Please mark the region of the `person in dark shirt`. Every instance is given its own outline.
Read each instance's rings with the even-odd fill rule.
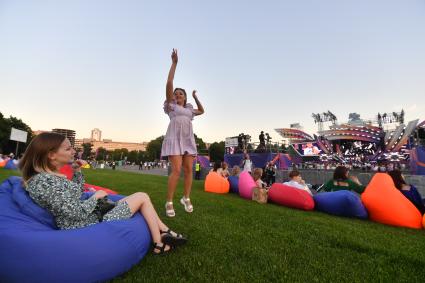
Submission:
[[[421,213],[423,215],[425,212],[425,207],[424,202],[421,196],[415,187],[415,186],[407,184],[400,170],[396,169],[389,172],[388,173],[391,177],[393,180],[396,187],[406,198],[410,200]]]
[[[323,190],[328,192],[342,190],[349,190],[354,191],[360,194],[364,191],[365,187],[360,183],[359,179],[355,176],[350,176],[349,173],[349,169],[344,166],[337,166],[334,172],[334,174],[333,179],[330,180],[324,185]]]

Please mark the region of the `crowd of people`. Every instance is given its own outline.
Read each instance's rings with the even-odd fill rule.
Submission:
[[[347,162],[343,164],[349,169],[353,171],[353,169],[362,171],[371,172],[388,172],[394,170],[392,169],[397,169],[403,171],[407,168],[405,163],[398,161],[384,161],[364,162],[360,162],[355,161],[351,162]],[[295,169],[304,169],[327,170],[335,170],[341,163],[334,161],[330,162],[305,162],[298,165],[293,165]]]
[[[350,174],[350,167],[340,164],[333,168],[333,177],[323,184],[307,184],[302,177],[301,172],[296,167],[291,170],[288,175],[288,181],[283,182],[283,184],[297,189],[303,190],[312,195],[322,192],[330,192],[342,190],[348,190],[360,194],[364,192],[366,185],[361,183],[359,179],[356,175]],[[244,158],[240,166],[234,165],[229,175],[228,163],[219,161],[214,162],[213,167],[210,171],[219,173],[224,178],[231,176],[237,176],[244,171],[248,172],[252,177],[255,182],[256,186],[253,190],[252,198],[258,202],[263,203],[267,202],[265,197],[272,184],[276,182],[276,167],[272,162],[268,162],[264,168],[254,168],[251,160],[248,154],[245,154]],[[415,186],[407,183],[402,172],[396,164],[389,163],[381,166],[376,172],[387,173],[391,176],[396,188],[408,199],[412,202],[423,215],[425,212],[425,201],[420,194]]]
[[[32,139],[19,163],[25,188],[35,203],[51,212],[59,229],[73,229],[85,227],[104,221],[129,219],[136,213],[140,212],[146,220],[153,240],[153,254],[164,254],[187,241],[186,237],[173,231],[161,220],[146,193],[138,192],[123,198],[114,204],[107,211],[99,212],[100,203],[104,202],[108,195],[101,190],[95,192],[87,200],[81,200],[84,187],[84,177],[80,169],[88,163],[79,159],[74,159],[75,151],[66,137],[56,133],[42,133]],[[166,85],[166,98],[163,108],[170,121],[161,149],[161,156],[168,157],[171,168],[171,173],[168,179],[168,186],[165,207],[166,216],[172,217],[176,216],[173,201],[181,170],[184,174],[184,191],[180,201],[186,212],[192,213],[194,208],[190,199],[192,184],[194,159],[197,153],[192,124],[193,117],[204,114],[204,109],[198,98],[195,89],[192,93],[196,108],[187,102],[187,94],[183,88],[174,88],[173,82],[178,60],[177,50],[173,50],[171,57],[172,61]],[[267,202],[267,191],[276,181],[276,166],[271,161],[263,168],[255,168],[249,154],[245,154],[241,163],[230,170],[226,162],[215,162],[212,171],[224,177],[237,176],[244,171],[252,175],[256,186],[253,198],[262,203]],[[398,164],[391,163],[383,165],[378,164],[370,170],[378,172],[388,172],[398,189],[424,214],[425,209],[422,197],[414,186],[406,183]],[[328,168],[326,164],[324,168],[334,170],[333,178],[324,184],[322,190],[327,191],[350,190],[360,194],[365,188],[358,178],[349,174],[349,168],[332,163]],[[285,185],[305,191],[312,195],[318,192],[304,181],[298,168],[293,168]],[[63,166],[71,163],[74,171],[72,182],[59,172]],[[139,171],[160,165],[149,162],[139,163]],[[200,178],[200,164],[195,162],[196,179]],[[15,156],[0,156],[0,161]],[[117,164],[113,160],[110,165],[114,170]],[[264,135],[260,139],[264,145]]]

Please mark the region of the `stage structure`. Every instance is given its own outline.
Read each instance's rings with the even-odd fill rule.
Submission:
[[[312,114],[314,122],[318,124],[318,134],[312,136],[305,132],[299,129],[289,128],[283,128],[275,129],[283,138],[287,140],[294,153],[299,155],[303,161],[319,161],[323,162],[332,161],[357,163],[385,161],[396,161],[407,162],[410,155],[410,151],[417,142],[415,142],[414,136],[424,135],[425,130],[421,130],[421,126],[425,128],[425,121],[418,125],[418,120],[414,120],[404,124],[405,111],[401,110],[401,112],[379,113],[372,119],[361,119],[359,114],[350,112],[348,122],[338,123],[335,115],[330,111],[316,114]],[[330,122],[328,129],[324,129],[324,122]]]

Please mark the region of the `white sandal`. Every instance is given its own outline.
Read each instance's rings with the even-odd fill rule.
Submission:
[[[190,198],[185,198],[184,196],[180,199],[180,203],[185,206],[184,207],[186,212],[191,213],[193,212],[193,207],[191,203],[190,202]]]
[[[166,202],[165,206],[166,212],[166,216],[171,217],[175,217],[175,211],[173,207],[173,202]],[[171,209],[169,208],[171,205]]]

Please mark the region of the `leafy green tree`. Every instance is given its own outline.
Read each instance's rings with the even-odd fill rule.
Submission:
[[[7,154],[12,152],[15,153],[16,147],[16,141],[11,141],[10,138],[11,128],[19,129],[28,133],[27,138],[27,143],[19,143],[18,154],[23,153],[29,143],[33,137],[32,129],[26,124],[22,120],[12,116],[8,118],[4,118],[1,112],[0,115],[0,152]]]
[[[156,159],[160,159],[161,153],[162,143],[164,139],[164,136],[162,136],[150,141],[147,146],[146,149],[146,152],[147,150],[149,160],[152,161]]]
[[[108,152],[105,148],[101,147],[100,146],[97,150],[97,154],[96,159],[98,161],[102,160],[106,160],[108,153]]]
[[[2,113],[0,111],[0,152],[1,154],[4,147],[7,143],[9,139],[10,135],[10,131],[9,126],[7,121],[4,117]],[[4,153],[6,153],[5,151]]]
[[[148,155],[147,151],[139,151],[138,154],[138,158],[137,156],[138,163],[148,161],[148,159],[149,155]]]
[[[128,153],[129,153],[128,149],[124,148],[120,148],[122,149],[115,149],[112,153],[111,151],[112,159],[115,160],[124,160],[126,156],[128,159]]]
[[[138,151],[134,150],[129,152],[127,157],[127,161],[138,163]]]
[[[92,154],[92,150],[93,144],[89,143],[83,143],[82,146],[83,150],[82,155],[82,159],[84,159],[85,160],[90,158]]]
[[[218,142],[220,143],[215,142],[211,144],[208,150],[209,152],[210,160],[213,161],[219,160],[222,161],[224,160],[225,144],[225,142],[224,141]]]
[[[198,153],[206,153],[208,152],[205,142],[195,134],[194,133],[195,142],[197,146]]]

